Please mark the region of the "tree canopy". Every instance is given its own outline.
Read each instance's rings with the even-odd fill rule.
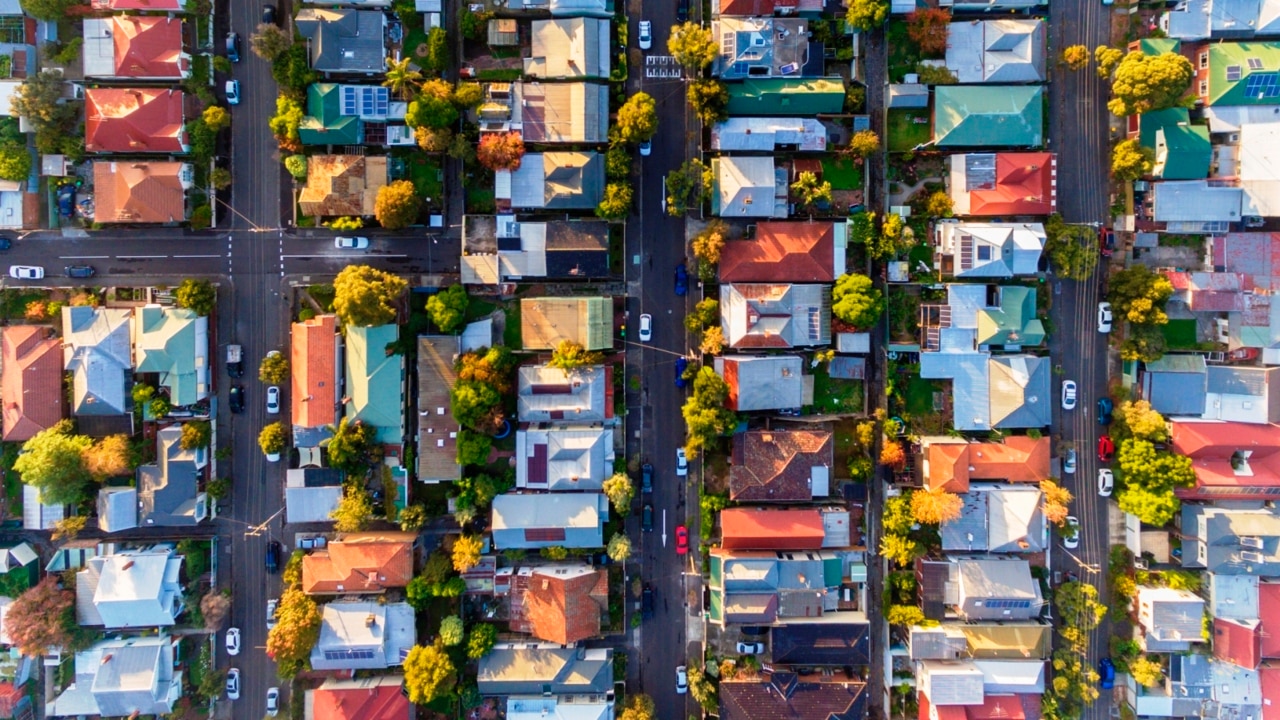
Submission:
[[[367,528],[372,518],[374,508],[370,494],[362,487],[349,486],[345,488],[338,506],[331,512],[330,517],[335,521],[334,528],[337,532],[350,533],[363,531]]]
[[[408,286],[406,281],[396,276],[365,265],[349,265],[339,272],[333,283],[335,294],[333,302],[334,311],[343,324],[366,327],[384,325],[396,319],[396,304]]]
[[[606,549],[606,553],[614,562],[622,562],[630,558],[632,553],[632,545],[630,539],[625,533],[620,532],[613,535],[608,542]]]
[[[736,414],[724,406],[729,394],[729,387],[713,368],[703,366],[693,380],[693,390],[681,411],[688,427],[685,448],[688,459],[694,459],[706,447],[714,442],[716,438],[732,429],[737,423]]]
[[[280,453],[287,445],[287,430],[282,422],[275,422],[264,426],[260,432],[258,440],[262,452],[267,455],[274,455]]]
[[[620,220],[626,218],[630,211],[633,197],[633,187],[626,181],[615,181],[606,184],[604,196],[594,212],[598,218],[609,220]]]
[[[1172,284],[1165,275],[1153,271],[1143,264],[1132,264],[1124,270],[1114,273],[1110,279],[1107,297],[1119,315],[1133,324],[1146,324],[1159,325],[1168,323],[1168,317],[1164,309],[1167,302],[1174,292]]]
[[[526,150],[521,134],[516,132],[506,133],[487,133],[481,138],[477,148],[476,159],[483,166],[494,171],[505,170],[513,171],[519,168]]]
[[[1071,71],[1077,71],[1085,69],[1088,65],[1091,57],[1088,48],[1083,45],[1072,45],[1064,49],[1060,55],[1060,62]]]
[[[1054,273],[1066,279],[1085,280],[1092,276],[1098,262],[1098,251],[1096,247],[1096,231],[1090,226],[1066,224],[1059,215],[1054,214],[1045,223],[1046,237],[1045,254],[1049,257]]]
[[[348,473],[358,473],[368,468],[374,461],[373,455],[376,431],[372,425],[359,420],[352,421],[349,416],[343,416],[331,430],[331,436],[324,445],[330,466]]]
[[[710,29],[693,22],[687,22],[673,26],[667,44],[668,52],[682,65],[695,73],[699,72],[714,61],[719,53],[719,46]]]
[[[717,218],[710,221],[692,240],[692,250],[698,261],[714,265],[718,264],[724,246],[727,240],[728,232],[728,226],[721,220]]]
[[[269,385],[280,385],[286,383],[290,376],[290,360],[282,353],[277,351],[270,353],[261,361],[259,369],[259,377],[260,381]]]
[[[949,26],[951,22],[951,13],[944,9],[938,8],[925,8],[908,13],[906,17],[908,37],[919,46],[921,53],[928,57],[939,56],[946,52]]]
[[[129,438],[123,434],[115,434],[100,439],[82,454],[86,468],[93,479],[101,481],[113,477],[132,475],[137,464]]]
[[[1154,151],[1141,145],[1137,139],[1127,139],[1119,142],[1113,147],[1111,170],[1113,177],[1121,181],[1132,181],[1140,179],[1151,172],[1154,166],[1155,156]]]
[[[497,640],[497,629],[494,625],[486,623],[478,623],[473,625],[467,639],[466,652],[468,659],[479,660],[489,653]]]
[[[1157,442],[1163,441],[1167,435],[1165,419],[1159,412],[1153,409],[1147,400],[1125,400],[1119,404],[1117,414],[1124,426],[1135,438]]]
[[[266,646],[267,655],[282,665],[301,665],[308,662],[311,651],[319,638],[322,615],[317,603],[299,588],[286,586],[280,598],[275,617],[276,623],[268,632]]]
[[[580,344],[574,341],[566,339],[559,342],[553,351],[551,358],[547,364],[551,367],[569,371],[584,367],[598,364],[603,361],[603,355],[598,352],[588,351]]]
[[[1121,509],[1137,516],[1145,523],[1156,526],[1163,526],[1173,519],[1180,508],[1180,502],[1174,493],[1175,488],[1195,486],[1196,477],[1191,458],[1155,448],[1151,441],[1134,438],[1127,438],[1121,441],[1116,458],[1116,473],[1121,484],[1116,496]]]
[[[846,0],[846,22],[856,29],[863,31],[873,30],[884,24],[888,17],[890,8],[889,0]]]
[[[469,305],[469,297],[465,287],[460,284],[450,286],[444,290],[430,296],[426,304],[426,309],[432,321],[442,333],[452,334],[462,329],[466,323],[466,312]]]
[[[727,110],[729,98],[727,84],[715,79],[697,79],[687,84],[687,99],[697,118],[705,125],[709,125],[726,120],[728,116]]]
[[[481,553],[483,546],[482,540],[479,536],[471,535],[461,535],[455,540],[452,551],[452,560],[454,569],[460,573],[465,572],[479,563]]]
[[[862,274],[852,273],[839,276],[833,289],[832,314],[842,321],[860,329],[870,328],[879,320],[886,307],[881,291],[875,287],[870,277]]]
[[[648,93],[639,92],[630,96],[617,112],[617,117],[612,127],[621,141],[628,143],[639,143],[651,139],[658,129],[658,120],[655,101]]]
[[[963,509],[964,501],[960,495],[940,489],[923,489],[914,491],[911,495],[911,508],[913,516],[917,521],[923,524],[939,525],[959,518]]]
[[[418,195],[412,182],[408,180],[397,180],[388,183],[379,188],[375,200],[375,218],[386,229],[402,229],[416,222],[422,207],[422,202]]]
[[[602,483],[602,491],[609,499],[616,512],[621,515],[629,514],[631,504],[635,495],[635,487],[629,475],[624,472],[616,472]]]
[[[1187,91],[1195,75],[1195,71],[1189,59],[1175,52],[1167,52],[1156,55],[1148,55],[1139,51],[1131,51],[1124,56],[1115,69],[1112,82],[1112,97],[1107,106],[1114,115],[1122,117],[1175,106]]]
[[[40,582],[18,595],[9,606],[6,617],[6,629],[14,646],[27,656],[37,657],[54,648],[72,649],[75,645],[78,627],[75,615],[75,592],[61,588],[57,575],[46,575]]]
[[[23,451],[12,466],[21,476],[24,483],[36,487],[40,492],[41,502],[49,505],[77,504],[87,496],[92,478],[84,458],[85,454],[94,444],[91,438],[72,434],[70,421],[64,420],[45,430],[39,432],[23,444]]]

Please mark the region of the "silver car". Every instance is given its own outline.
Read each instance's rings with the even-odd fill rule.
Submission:
[[[268,414],[278,414],[280,411],[280,388],[277,386],[269,386],[267,390],[267,396],[266,405]]]
[[[335,246],[337,249],[358,250],[367,249],[369,246],[369,239],[363,236],[355,237],[344,237],[340,236],[335,238]]]
[[[28,266],[14,265],[9,268],[9,276],[14,279],[27,280],[36,280],[43,279],[45,274],[44,268],[39,266]]]
[[[240,696],[240,672],[238,668],[233,668],[228,671],[226,682],[226,692],[229,700],[238,700]]]
[[[1063,464],[1063,472],[1066,474],[1074,474],[1077,469],[1077,451],[1073,448],[1067,451]]]
[[[1114,487],[1114,479],[1113,470],[1106,468],[1100,468],[1098,476],[1098,494],[1103,497],[1108,497],[1112,495]]]

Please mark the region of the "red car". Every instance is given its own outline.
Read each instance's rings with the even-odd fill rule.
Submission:
[[[676,553],[682,555],[688,553],[688,532],[686,527],[682,525],[676,527],[675,531],[676,545]]]
[[[1100,461],[1104,462],[1108,462],[1113,458],[1115,451],[1115,446],[1111,438],[1107,435],[1103,435],[1099,438],[1098,445],[1098,456]]]
[[[1099,246],[1101,254],[1106,257],[1111,257],[1115,248],[1115,234],[1113,229],[1103,227],[1099,231]]]

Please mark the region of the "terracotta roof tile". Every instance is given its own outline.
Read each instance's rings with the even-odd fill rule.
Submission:
[[[314,217],[337,216],[357,216],[374,215],[377,191],[387,183],[387,162],[385,157],[350,155],[317,155],[309,157],[307,185],[299,194],[299,204],[303,213]]]
[[[34,326],[9,326],[0,331],[0,353],[3,370],[0,380],[0,397],[3,401],[3,440],[8,441],[24,441],[62,420],[62,347],[58,337],[50,337],[49,328]]]
[[[722,251],[719,266],[721,283],[748,282],[791,282],[830,283],[834,281],[834,227],[832,222],[762,222],[757,224],[755,239],[749,240],[735,240],[727,242]]]
[[[412,533],[363,533],[348,535],[341,540],[330,542],[326,549],[313,552],[302,560],[302,583],[304,591],[309,594],[359,594],[384,592],[388,588],[405,587],[413,576],[412,544],[416,536]]]
[[[310,428],[336,424],[336,413],[335,390],[338,384],[336,370],[337,320],[335,315],[321,315],[293,325],[291,350],[292,386],[292,423],[296,426]]]
[[[161,88],[113,89],[98,88],[87,90],[85,94],[86,127],[85,148],[87,152],[150,152],[183,153],[186,142],[184,127],[184,94],[178,90]]]
[[[320,720],[408,720],[413,716],[408,698],[401,693],[401,683],[397,677],[377,678],[384,681],[367,687],[353,688],[320,687],[311,692],[312,718]]]
[[[831,467],[834,460],[832,435],[829,431],[806,430],[752,430],[734,436],[733,465],[730,470],[730,496],[734,502],[764,501],[789,502],[808,501],[812,499],[811,476],[814,467]]]
[[[178,17],[123,15],[110,18],[115,54],[116,76],[145,78],[182,77],[188,68],[189,60],[183,57],[183,24]]]
[[[764,675],[763,679],[741,679],[723,680],[720,685],[720,720],[861,720],[866,712],[866,688],[863,683],[841,678],[827,681],[818,676],[801,677],[789,672],[776,672]]]
[[[534,568],[532,574],[515,577],[512,592],[512,614],[510,622],[512,631],[529,633],[540,639],[564,645],[599,636],[602,617],[607,610],[608,594],[608,576],[604,570],[576,573],[577,567],[551,565]],[[571,571],[563,576],[557,574],[557,568]]]
[[[940,488],[952,492],[968,492],[970,480],[1004,480],[1012,482],[1039,482],[1049,477],[1051,446],[1049,438],[1036,439],[1025,436],[1009,436],[1002,442],[969,443],[955,442],[927,442],[925,451],[928,462],[928,472],[925,481],[929,488]]]
[[[821,549],[825,535],[821,511],[814,508],[795,509],[743,508],[725,508],[720,515],[722,530],[722,547],[726,549],[759,550],[775,549],[788,550]]]
[[[979,187],[969,191],[969,216],[1030,215],[1050,215],[1056,206],[1056,181],[1054,169],[1054,157],[1052,153],[996,153],[996,178],[994,188]],[[964,192],[963,187],[957,187],[952,192]]]
[[[185,219],[185,191],[182,178],[184,173],[190,172],[190,165],[177,162],[156,162],[101,161],[93,163],[95,194],[94,221],[102,223],[157,223],[180,222]]]

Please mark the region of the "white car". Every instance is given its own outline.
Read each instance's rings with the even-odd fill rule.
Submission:
[[[275,617],[278,604],[278,598],[272,598],[267,601],[266,612],[266,622],[268,630],[272,629],[276,623]]]
[[[676,452],[677,465],[676,470],[676,475],[682,477],[688,475],[688,460],[684,448],[678,448]]]
[[[335,237],[335,246],[337,249],[360,250],[369,248],[369,239],[366,237],[340,237]]]
[[[266,405],[268,414],[278,414],[280,411],[280,388],[277,386],[269,386],[267,389],[267,396]]]
[[[238,700],[240,696],[240,672],[237,668],[233,668],[228,671],[226,682],[226,692],[229,700]]]
[[[239,629],[234,627],[227,630],[225,640],[226,649],[228,654],[232,656],[238,655],[240,651],[240,643],[241,637]]]
[[[1110,333],[1112,329],[1113,319],[1111,304],[1108,302],[1101,302],[1098,306],[1098,313],[1097,317],[1098,329],[1099,333]]]
[[[676,692],[679,694],[686,694],[688,688],[687,671],[686,666],[682,665],[676,668]]]
[[[754,655],[764,653],[764,644],[757,642],[752,643],[738,642],[736,647],[739,654],[746,655]]]
[[[1067,380],[1062,382],[1062,408],[1065,410],[1072,410],[1076,407],[1077,401],[1077,386],[1075,381]]]
[[[225,84],[225,92],[228,105],[238,105],[241,99],[240,90],[240,85],[238,80],[228,80]]]
[[[650,342],[652,338],[652,316],[648,313],[640,315],[639,334],[639,338],[641,342]]]
[[[1107,468],[1100,468],[1098,476],[1098,492],[1101,497],[1111,497],[1114,487],[1114,476],[1112,470]]]
[[[1079,535],[1080,533],[1080,526],[1078,518],[1069,515],[1066,519],[1066,524],[1062,531],[1063,539],[1063,546],[1068,549],[1074,549],[1078,548],[1080,541]]]
[[[14,265],[9,268],[9,277],[22,280],[36,280],[43,279],[45,274],[43,267]]]
[[[652,40],[652,32],[651,21],[639,21],[639,34],[638,41],[640,49],[647,50],[651,48]]]
[[[279,687],[270,687],[267,692],[266,712],[268,716],[274,717],[278,715],[279,709]]]
[[[1067,451],[1063,464],[1063,472],[1066,474],[1074,474],[1077,469],[1077,454],[1075,449],[1073,447]]]

